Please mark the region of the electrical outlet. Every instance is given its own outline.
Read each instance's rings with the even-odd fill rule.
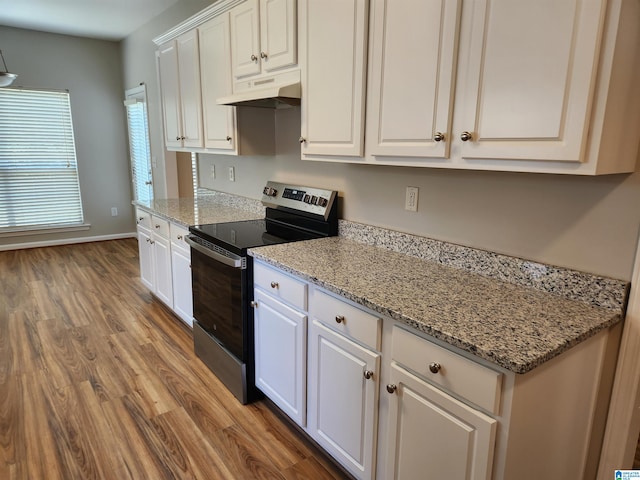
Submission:
[[[210,168],[210,175],[212,180],[215,179],[215,165],[211,165]]]
[[[233,166],[231,166],[228,171],[229,173],[229,181],[234,182],[235,182],[235,170]]]
[[[112,207],[111,210],[111,216],[116,217],[114,216],[118,216],[118,212],[117,207]]]
[[[418,205],[418,201],[419,187],[412,187],[408,186],[406,189],[405,210],[416,212]]]

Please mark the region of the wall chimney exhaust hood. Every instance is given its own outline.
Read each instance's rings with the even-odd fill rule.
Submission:
[[[254,87],[228,96],[217,98],[216,103],[220,105],[259,107],[264,108],[283,108],[289,106],[300,105],[301,90],[301,86],[299,81],[287,84],[271,85],[259,85],[255,82]]]

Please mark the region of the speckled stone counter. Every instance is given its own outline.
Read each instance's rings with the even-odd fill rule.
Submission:
[[[425,333],[516,373],[525,373],[621,320],[629,284],[611,279],[613,294],[607,293],[604,297],[617,299],[622,295],[621,305],[616,299],[604,307],[596,304],[588,298],[576,299],[568,295],[553,293],[536,288],[493,278],[456,265],[447,265],[433,259],[425,259],[347,238],[343,230],[340,237],[336,237],[250,249],[250,255],[284,270],[379,313],[409,325]],[[566,280],[566,275],[561,275],[558,284]],[[551,270],[551,277],[558,272]]]
[[[259,201],[220,192],[211,191],[206,193],[200,193],[194,198],[161,199],[150,202],[134,202],[135,206],[173,222],[187,227],[192,225],[258,219],[265,218],[264,207]]]

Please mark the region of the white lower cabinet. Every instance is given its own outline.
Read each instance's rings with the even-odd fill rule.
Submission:
[[[389,429],[387,445],[387,464],[385,478],[403,480],[421,478],[430,479],[449,478],[479,480],[490,479],[492,466],[497,421],[438,389],[396,364],[392,364],[387,392],[392,395],[389,412]]]
[[[269,398],[300,425],[310,437],[357,479],[401,479],[532,480],[563,478],[595,479],[604,431],[604,421],[613,377],[620,327],[605,330],[525,374],[517,374],[437,340],[392,319],[381,316],[274,267],[255,260],[254,284],[255,298],[256,383]]]
[[[266,395],[285,413],[299,425],[304,427],[306,422],[306,354],[307,318],[306,314],[299,312],[256,288],[254,296],[255,368],[255,385]]]
[[[137,228],[141,282],[152,291],[154,295],[174,311],[174,313],[188,325],[192,326],[193,319],[191,270],[190,261],[190,248],[184,240],[188,233],[188,229],[138,208],[136,212]]]
[[[351,473],[358,478],[369,479],[374,478],[375,468],[375,451],[377,426],[380,354],[356,343],[345,336],[326,327],[315,319],[311,325],[309,334],[308,423],[308,432],[321,446],[335,458]]]
[[[165,220],[138,209],[136,213],[137,223],[137,235],[138,239],[141,281],[146,286],[161,300],[171,308],[173,308],[173,295],[171,257],[169,234],[169,223]]]
[[[172,223],[170,226],[171,234],[171,254],[172,274],[173,296],[173,310],[188,326],[192,327],[193,321],[193,307],[192,288],[191,265],[191,254],[189,245],[184,240],[189,231]]]

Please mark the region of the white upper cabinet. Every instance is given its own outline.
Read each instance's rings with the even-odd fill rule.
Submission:
[[[231,33],[232,73],[235,81],[263,73],[280,69],[297,64],[297,57],[296,0],[248,0],[230,11]]]
[[[634,171],[640,138],[640,90],[634,86],[640,76],[640,21],[640,4],[633,0],[544,0],[532,3],[524,0],[455,0],[448,2],[429,0],[371,0],[370,16],[364,0],[314,2],[300,1],[301,15],[300,33],[302,85],[302,159],[395,165],[593,175]],[[366,105],[366,122],[361,117]],[[370,31],[367,49],[367,25]]]
[[[165,143],[168,148],[173,147],[182,147],[181,109],[180,105],[177,51],[176,42],[172,41],[165,45],[161,46],[157,52],[157,59],[161,93],[162,99],[163,121],[165,139]]]
[[[198,27],[198,31],[200,46],[200,64],[202,88],[204,131],[204,146],[207,148],[227,150],[235,150],[235,108],[217,104],[216,99],[230,93],[232,89],[230,67],[231,63],[230,54],[229,14],[225,13],[212,19]]]
[[[450,143],[446,141],[450,130],[452,115],[455,66],[461,1],[421,0],[376,0],[373,4],[370,17],[371,32],[370,55],[371,60],[368,91],[366,136],[368,152],[372,155],[424,156],[448,157]]]
[[[589,126],[590,100],[595,84],[600,35],[605,9],[603,0],[574,0],[530,2],[522,0],[483,0],[470,3],[472,14],[464,24],[465,34],[460,65],[459,103],[452,142],[459,142],[459,154],[464,160],[487,159],[548,160],[578,162],[582,160]],[[464,132],[468,132],[471,138],[464,142]]]
[[[301,152],[304,159],[311,155],[338,155],[354,157],[362,157],[364,148],[364,118],[369,0],[325,0],[321,1],[301,0],[299,4],[300,12],[300,45],[302,86],[301,113]]]
[[[260,33],[262,68],[265,72],[269,72],[297,64],[297,0],[260,0]]]
[[[160,48],[157,54],[162,100],[166,147],[171,148],[202,148],[202,106],[200,84],[200,74],[198,40],[196,31],[191,31],[184,34]]]

